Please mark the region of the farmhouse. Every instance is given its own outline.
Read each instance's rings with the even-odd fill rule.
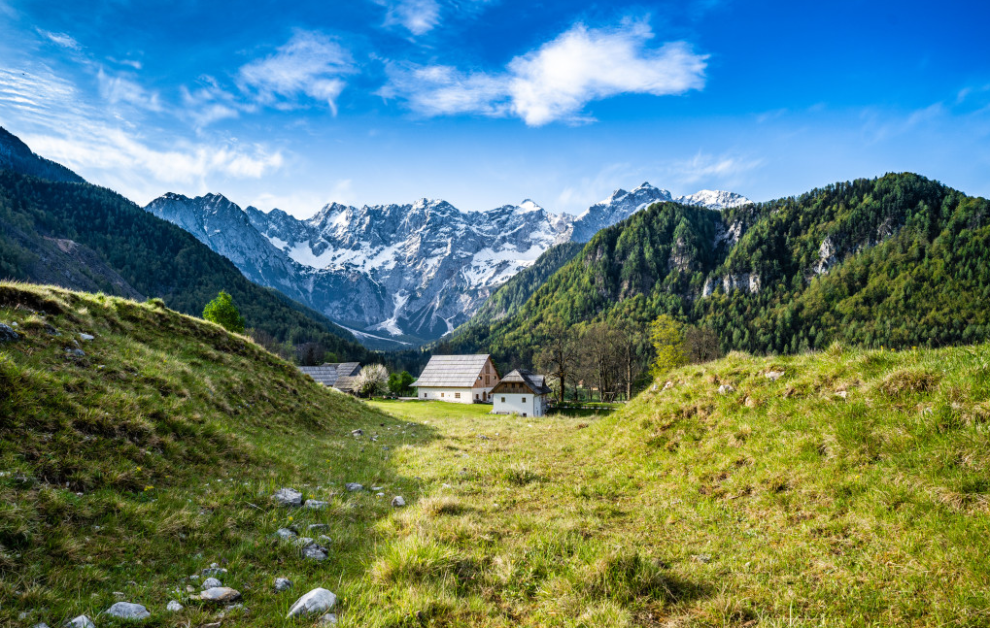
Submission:
[[[490,400],[490,391],[499,383],[499,376],[488,354],[458,355],[432,356],[418,379],[410,385],[418,389],[417,395],[418,399],[426,399],[468,404],[486,402]]]
[[[507,374],[491,392],[491,396],[494,402],[493,414],[508,414],[515,413],[524,417],[533,416],[545,416],[548,405],[548,395],[553,391],[546,385],[545,376],[531,373],[517,369]]]
[[[353,393],[353,380],[360,373],[361,365],[357,362],[350,363],[325,363],[319,366],[309,367],[299,367],[300,371],[309,376],[319,383],[325,386],[334,388],[342,392]]]

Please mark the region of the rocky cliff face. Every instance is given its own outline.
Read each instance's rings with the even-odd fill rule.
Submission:
[[[600,229],[609,226],[658,201],[681,200],[697,205],[709,202],[744,204],[749,201],[731,193],[706,193],[673,199],[669,192],[645,184],[629,192],[619,190],[578,217],[552,214],[530,200],[481,212],[463,212],[443,200],[422,199],[412,204],[353,207],[332,202],[308,220],[299,220],[278,209],[266,213],[252,207],[242,209],[219,194],[192,198],[169,193],[152,202],[144,209],[187,230],[212,249],[230,259],[251,280],[276,289],[320,311],[351,330],[370,345],[420,343],[441,337],[471,317],[493,290],[530,265],[553,244],[567,241],[586,242]]]

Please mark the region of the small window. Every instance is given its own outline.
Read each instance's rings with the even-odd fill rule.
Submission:
[[[441,396],[442,399],[445,395],[445,393],[441,392],[440,396]]]
[[[455,398],[460,399],[461,397],[461,393],[457,392],[456,394],[455,392]]]
[[[522,403],[525,403],[526,402],[526,398],[524,396],[522,399]]]
[[[505,403],[506,400],[505,397],[501,397],[501,402],[504,403]]]
[[[476,392],[475,396],[475,400],[479,400],[479,396]]]
[[[422,396],[424,399],[427,398],[428,395],[429,394],[424,392],[422,395]]]

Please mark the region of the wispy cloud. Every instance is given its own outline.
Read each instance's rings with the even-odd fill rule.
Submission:
[[[149,91],[130,78],[120,75],[112,76],[106,73],[101,67],[97,75],[99,90],[102,97],[111,104],[125,103],[148,111],[161,112],[163,109],[158,92]]]
[[[700,152],[689,158],[672,160],[660,165],[659,169],[667,181],[675,185],[689,186],[699,184],[722,188],[731,188],[736,187],[745,181],[745,175],[765,165],[765,160],[756,156],[727,153],[716,155]]]
[[[191,120],[197,129],[201,129],[217,121],[230,118],[237,118],[241,112],[250,112],[258,109],[255,105],[243,103],[231,93],[223,89],[213,77],[206,75],[200,77],[201,86],[197,89],[191,90],[184,86],[180,88],[183,104],[182,115]]]
[[[142,70],[143,65],[140,61],[131,59],[119,59],[112,57],[107,57],[107,60],[113,63],[121,65],[126,65],[131,67],[136,70]]]
[[[438,27],[446,16],[462,16],[472,17],[488,6],[495,4],[497,0],[370,0],[376,4],[385,8],[386,12],[383,27],[401,27],[407,30],[414,36],[422,36]]]
[[[280,150],[273,151],[261,145],[243,146],[231,141],[194,142],[167,134],[158,143],[144,134],[135,133],[117,117],[98,104],[91,104],[74,84],[43,68],[30,70],[0,70],[0,117],[16,120],[18,133],[32,149],[73,169],[91,181],[110,187],[139,202],[147,202],[171,186],[181,185],[185,190],[206,191],[208,180],[214,177],[248,179],[257,179],[282,167],[285,160]]]
[[[82,48],[77,41],[68,34],[53,32],[41,29],[37,29],[38,33],[52,42],[64,48],[78,51]]]
[[[335,116],[337,111],[336,101],[346,84],[342,77],[356,71],[350,52],[322,32],[300,30],[296,32],[286,44],[278,48],[274,54],[251,62],[241,67],[238,76],[238,84],[242,90],[253,95],[260,104],[283,109],[291,109],[299,106],[299,100],[304,97],[325,101]]]
[[[705,81],[706,56],[697,54],[685,42],[671,42],[655,48],[647,47],[654,35],[648,24],[640,21],[626,21],[617,28],[591,29],[580,23],[536,50],[513,59],[502,72],[465,72],[449,66],[390,66],[390,82],[378,93],[384,97],[404,99],[415,112],[428,116],[474,114],[497,117],[515,114],[530,126],[540,126],[556,121],[577,123],[591,120],[583,111],[589,102],[628,93],[668,95],[703,89]]]

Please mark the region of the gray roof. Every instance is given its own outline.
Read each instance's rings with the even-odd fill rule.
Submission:
[[[453,387],[472,388],[476,386],[480,386],[479,377],[485,364],[489,358],[489,354],[477,354],[473,355],[454,355],[432,356],[419,378],[411,386],[416,387]]]
[[[335,387],[339,389],[345,384],[342,379],[350,379],[357,375],[360,371],[360,363],[354,362],[349,363],[326,363],[320,366],[309,367],[299,366],[300,371],[308,375],[321,384],[328,387]]]
[[[503,384],[522,384],[528,388],[535,394],[549,394],[553,391],[546,385],[546,378],[544,375],[536,374],[523,370],[517,369],[511,372],[501,379],[500,384],[493,389],[493,394],[500,392]]]

